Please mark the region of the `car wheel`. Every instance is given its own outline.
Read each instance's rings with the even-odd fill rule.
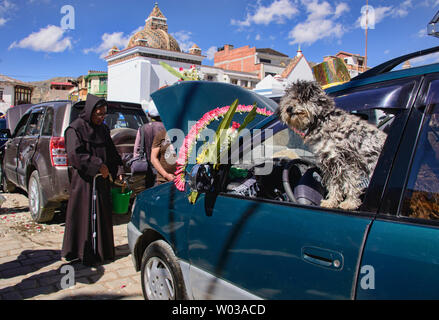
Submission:
[[[142,258],[141,271],[141,279],[143,295],[146,300],[182,300],[186,299],[186,295],[184,281],[180,266],[171,247],[164,240],[159,240],[150,244],[145,251]]]
[[[38,171],[34,171],[31,175],[28,185],[28,190],[29,208],[32,218],[36,222],[40,223],[44,222],[48,222],[52,220],[54,215],[54,208],[45,208],[43,205],[43,201],[40,182],[39,179]]]
[[[11,193],[15,191],[16,189],[15,185],[7,179],[5,174],[2,167],[1,169],[0,167],[0,174],[1,178],[0,178],[2,190],[7,193]]]

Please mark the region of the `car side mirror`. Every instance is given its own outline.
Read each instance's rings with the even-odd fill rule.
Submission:
[[[188,179],[188,184],[191,189],[200,193],[205,193],[209,192],[213,190],[214,182],[213,170],[212,165],[208,164],[197,164],[192,168],[189,180]]]
[[[7,139],[11,138],[11,134],[10,129],[0,129],[0,137],[6,139]]]

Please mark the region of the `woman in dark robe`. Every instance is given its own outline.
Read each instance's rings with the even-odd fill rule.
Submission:
[[[108,177],[110,173],[115,180],[118,168],[123,164],[111,138],[109,129],[103,122],[106,114],[107,104],[105,100],[89,94],[85,106],[78,119],[72,122],[65,132],[66,147],[69,165],[73,167],[70,188],[70,195],[67,208],[65,230],[62,252],[62,256],[68,261],[80,259],[84,265],[92,265],[102,262],[113,261],[115,256],[114,247],[112,216],[111,184]],[[96,224],[97,242],[95,256],[92,244],[92,227],[91,217],[92,201],[93,179],[98,173],[103,175],[96,179],[97,199],[96,204],[97,220]]]

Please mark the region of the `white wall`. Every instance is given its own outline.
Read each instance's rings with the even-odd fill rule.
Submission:
[[[149,59],[140,57],[112,65],[108,66],[108,76],[107,99],[115,101],[124,101],[136,103],[148,102],[151,100],[150,95],[161,87],[167,85],[171,85],[178,81],[178,78],[172,75],[160,65],[158,59],[149,58]],[[177,70],[181,67],[188,70],[192,64],[170,61],[166,61],[167,64],[173,67]]]
[[[0,84],[0,87],[3,92],[3,102],[0,102],[0,112],[5,113],[6,113],[6,111],[12,104],[13,106],[14,94],[14,88],[12,85],[4,84]]]
[[[128,102],[139,103],[147,92],[149,88],[147,84],[151,68],[149,61],[140,58],[136,58],[113,65],[108,66],[107,98],[108,100],[117,101],[124,101]]]
[[[302,58],[291,73],[289,75],[287,78],[287,82],[290,83],[296,82],[298,80],[303,80],[314,81],[315,79],[311,68],[307,62],[306,59]]]

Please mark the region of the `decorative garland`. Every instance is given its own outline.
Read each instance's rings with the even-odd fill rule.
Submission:
[[[177,168],[175,174],[175,178],[174,182],[177,189],[184,192],[186,182],[185,175],[189,157],[202,131],[210,124],[214,121],[226,116],[226,115],[230,115],[230,122],[235,112],[230,114],[230,109],[236,108],[236,112],[243,113],[249,113],[254,112],[257,114],[265,116],[270,116],[274,113],[266,108],[262,109],[251,105],[237,105],[238,101],[236,100],[232,106],[226,106],[221,108],[217,108],[206,113],[202,117],[196,124],[192,126],[188,134],[185,138],[182,146],[179,152],[177,163]],[[227,133],[237,135],[252,119],[244,122],[243,126],[233,121],[232,127],[227,129]],[[197,159],[197,163],[202,163],[205,159],[199,156]],[[207,146],[206,145],[204,149],[205,151]]]

